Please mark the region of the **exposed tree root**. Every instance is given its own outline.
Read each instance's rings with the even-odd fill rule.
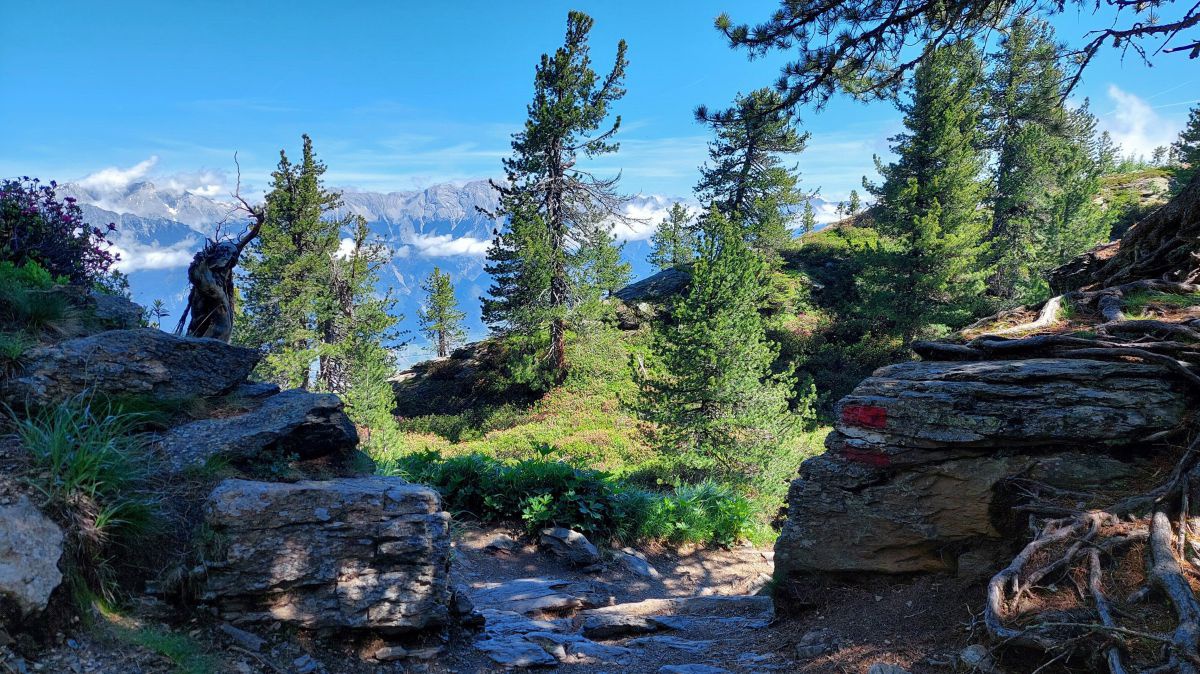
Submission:
[[[1150,671],[1200,674],[1200,604],[1189,583],[1189,573],[1200,579],[1200,561],[1195,566],[1186,560],[1200,545],[1188,540],[1193,486],[1200,486],[1200,436],[1195,429],[1158,433],[1148,441],[1157,442],[1186,431],[1194,436],[1167,477],[1155,487],[1097,509],[1082,509],[1081,503],[1104,504],[1098,495],[1066,491],[1020,477],[1011,481],[1021,499],[1013,511],[1027,513],[1039,524],[1031,541],[989,582],[983,623],[995,644],[1044,652],[1043,667],[1085,659],[1093,670],[1125,674],[1151,663]],[[1195,391],[1200,391],[1200,325],[1152,320],[1130,320],[1120,311],[1127,292],[1150,290],[1175,293],[1200,293],[1200,286],[1187,282],[1146,280],[1091,291],[1067,293],[1044,306],[1035,321],[959,343],[921,342],[913,347],[923,357],[945,360],[983,360],[1045,357],[1135,361],[1161,367],[1164,375],[1176,378]],[[1103,317],[1094,333],[1012,335],[1052,327],[1061,302]],[[1174,614],[1173,628],[1159,632],[1136,622],[1136,611],[1123,609],[1141,601],[1142,611],[1155,609],[1146,602],[1151,596],[1165,598]],[[1130,579],[1128,562],[1114,564],[1136,553],[1135,544],[1144,549],[1146,575],[1132,595],[1114,602],[1109,593]],[[1075,583],[1076,595],[1061,588]]]

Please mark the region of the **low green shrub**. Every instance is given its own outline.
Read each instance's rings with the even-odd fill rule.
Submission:
[[[665,491],[651,490],[602,472],[547,458],[553,450],[545,446],[542,457],[507,462],[477,453],[445,458],[433,450],[398,456],[376,456],[379,472],[432,486],[442,494],[444,507],[458,516],[464,515],[484,521],[522,521],[531,534],[547,526],[562,526],[578,530],[596,539],[614,539],[631,542],[640,539],[729,545],[751,534],[755,527],[754,504],[732,487],[708,481],[693,485],[679,484]]]

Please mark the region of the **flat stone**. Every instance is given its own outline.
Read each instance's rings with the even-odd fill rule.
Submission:
[[[475,642],[475,647],[483,652],[496,663],[504,667],[516,667],[523,668],[539,666],[553,666],[558,664],[559,660],[538,644],[528,641],[522,636],[488,638]]]
[[[540,536],[540,544],[553,555],[573,565],[583,567],[593,565],[602,561],[598,549],[581,533],[562,527],[542,529]]]
[[[830,629],[818,629],[806,632],[795,646],[795,653],[797,658],[803,660],[812,659],[833,651],[837,649],[837,638]]]
[[[584,606],[585,602],[579,595],[589,591],[587,584],[566,580],[538,578],[527,578],[498,583],[488,584],[474,593],[475,604],[522,614],[531,614],[545,612],[558,612],[577,609]]]
[[[0,384],[0,399],[12,405],[43,405],[55,403],[84,391],[117,396],[144,395],[165,399],[184,399],[225,394],[242,382],[261,358],[257,350],[231,345],[214,339],[177,337],[156,329],[144,328],[107,331],[30,350],[24,358],[27,363],[21,372]]]
[[[357,430],[345,413],[343,403],[337,395],[293,389],[269,397],[258,407],[238,416],[199,420],[176,427],[160,437],[159,446],[174,472],[190,466],[199,467],[215,456],[235,462],[272,457],[294,457],[305,460],[335,455],[346,455],[358,445]]]
[[[626,547],[620,550],[614,551],[614,555],[629,572],[645,578],[658,579],[662,576],[646,559],[645,555],[631,548]]]
[[[220,631],[225,634],[239,646],[253,652],[260,652],[267,642],[263,639],[252,633],[227,623],[222,623],[219,627]]]
[[[501,533],[493,537],[485,546],[486,551],[492,553],[509,553],[516,549],[518,543],[514,538],[506,534]]]
[[[582,627],[582,634],[589,639],[611,639],[656,632],[670,628],[661,621],[649,616],[628,615],[617,613],[594,613],[585,617]]]
[[[716,643],[711,640],[691,640],[668,635],[656,635],[631,639],[624,644],[633,648],[657,649],[664,648],[696,654],[708,651]]]
[[[581,612],[584,618],[594,615],[615,614],[633,616],[653,616],[657,619],[665,622],[669,619],[692,617],[711,619],[748,620],[770,620],[774,614],[774,606],[771,597],[753,595],[657,598],[589,609]]]
[[[13,504],[0,506],[0,628],[4,627],[6,610],[4,604],[14,605],[17,619],[41,612],[46,608],[51,594],[61,584],[62,576],[58,564],[63,552],[63,534],[61,529],[26,498],[22,495]]]

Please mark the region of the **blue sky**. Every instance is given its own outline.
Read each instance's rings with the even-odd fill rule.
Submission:
[[[609,66],[618,38],[629,41],[628,95],[615,106],[625,121],[622,153],[603,162],[604,168],[621,169],[626,192],[688,195],[704,157],[705,131],[691,119],[698,103],[725,104],[737,93],[773,82],[783,56],[751,61],[727,48],[711,22],[721,10],[752,23],[768,16],[778,0],[521,2],[156,2],[5,3],[0,38],[0,176],[31,175],[69,181],[108,167],[189,184],[198,191],[229,192],[235,150],[251,187],[262,187],[281,147],[296,148],[301,132],[310,133],[328,166],[331,185],[377,190],[411,189],[437,182],[497,175],[512,132],[521,124],[538,55],[560,44],[567,9],[578,8],[594,15],[593,56],[599,69]],[[1161,56],[1153,69],[1106,51],[1088,73],[1079,94],[1090,97],[1103,125],[1131,150],[1143,152],[1174,137],[1196,97],[1200,73],[1184,56]],[[886,138],[900,128],[892,106],[837,100],[821,113],[805,112],[804,127],[813,133],[809,151],[798,159],[808,187],[822,187],[823,197],[840,199],[872,168],[871,154],[886,151]],[[1090,22],[1069,15],[1056,20],[1062,39],[1076,41]]]

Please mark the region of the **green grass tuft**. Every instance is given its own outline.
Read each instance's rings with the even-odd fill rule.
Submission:
[[[34,459],[33,471],[26,479],[44,496],[44,505],[67,525],[69,564],[68,575],[77,575],[92,589],[104,597],[111,597],[115,591],[115,555],[155,529],[157,524],[157,503],[145,487],[149,466],[142,442],[133,434],[143,420],[138,415],[106,413],[93,406],[91,397],[80,395],[58,405],[40,410],[27,418],[11,415],[18,437]]]

